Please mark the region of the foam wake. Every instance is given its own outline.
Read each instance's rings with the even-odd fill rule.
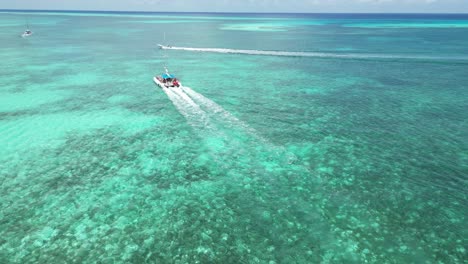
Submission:
[[[193,127],[199,129],[206,129],[210,130],[212,127],[205,112],[202,110],[189,98],[186,95],[184,96],[179,93],[177,93],[175,89],[161,88],[164,92],[172,102],[174,106],[178,109],[179,113],[186,118],[187,122]]]
[[[291,165],[298,159],[294,154],[290,153],[283,147],[276,146],[262,136],[254,129],[234,116],[218,104],[195,91],[189,87],[182,86],[179,88],[161,88],[172,102],[182,116],[184,116],[188,123],[195,131],[200,138],[205,141],[210,153],[213,154],[213,159],[217,161],[221,164],[228,164],[233,157],[251,157],[255,156],[257,161],[270,159],[283,160]],[[265,164],[269,163],[265,161]]]
[[[160,45],[160,49],[171,50],[178,50],[200,52],[205,52],[229,54],[261,55],[268,56],[302,57],[332,58],[353,59],[374,59],[397,60],[418,60],[441,61],[455,61],[466,62],[468,61],[468,57],[452,57],[436,56],[414,55],[385,54],[376,54],[342,53],[307,52],[278,51],[251,50],[216,48],[200,48],[186,47],[166,46]]]
[[[185,93],[198,105],[205,110],[208,116],[219,123],[226,127],[231,131],[238,131],[247,134],[257,142],[261,144],[263,148],[269,149],[268,151],[283,155],[288,159],[288,163],[292,163],[296,161],[297,157],[293,154],[287,151],[283,147],[279,147],[271,143],[270,141],[263,137],[254,129],[247,124],[237,118],[218,104],[199,93],[189,87],[185,87],[185,86],[180,89]]]
[[[215,117],[220,119],[224,124],[232,129],[241,129],[243,130],[252,136],[257,140],[259,140],[264,143],[270,143],[266,139],[259,135],[257,131],[245,123],[234,116],[229,112],[213,101],[207,98],[201,94],[195,91],[189,87],[182,87],[183,92],[190,96],[196,103],[202,107],[207,110],[207,114]]]

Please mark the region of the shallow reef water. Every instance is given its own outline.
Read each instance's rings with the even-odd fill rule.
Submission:
[[[467,258],[468,131],[467,76],[468,33],[465,25],[468,17],[399,17],[399,23],[377,15],[363,17],[354,15],[206,14],[27,13],[34,35],[26,39],[20,38],[25,13],[2,12],[0,79],[0,263],[464,263]],[[164,42],[183,47],[341,54],[360,54],[353,57],[328,56],[317,57],[260,55],[170,50],[158,50],[156,44]],[[163,90],[154,85],[151,77],[162,72],[165,65],[180,78],[185,88]]]

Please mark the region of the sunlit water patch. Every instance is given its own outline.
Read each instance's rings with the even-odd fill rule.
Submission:
[[[222,30],[236,30],[249,31],[270,32],[288,31],[288,26],[286,25],[271,23],[261,23],[253,24],[255,23],[240,24],[236,23],[238,24],[226,24],[221,27]]]
[[[221,30],[232,30],[247,31],[270,32],[274,32],[287,31],[294,28],[302,26],[318,26],[326,24],[321,21],[306,21],[299,20],[297,21],[275,21],[267,23],[268,22],[256,23],[231,23],[222,25]]]
[[[446,21],[438,23],[436,22],[429,22],[423,23],[419,22],[407,23],[409,22],[391,23],[393,22],[385,23],[357,23],[345,24],[342,26],[346,27],[369,28],[396,28],[394,29],[403,28],[429,28],[427,29],[434,28],[468,28],[468,21],[460,21],[454,22]]]

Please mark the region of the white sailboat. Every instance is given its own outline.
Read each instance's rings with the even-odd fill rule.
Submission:
[[[33,33],[29,28],[29,23],[27,23],[27,25],[26,29],[22,35],[21,35],[23,38],[31,36]]]

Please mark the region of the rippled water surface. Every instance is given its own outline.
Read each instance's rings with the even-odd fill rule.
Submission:
[[[467,260],[468,128],[468,15],[306,15],[99,13],[21,13],[1,12],[0,18],[0,263],[462,263]],[[165,65],[183,82],[184,88],[163,90],[154,85],[151,78],[162,71]],[[21,39],[27,20],[34,35]],[[157,43],[172,45],[172,49],[158,50]]]

